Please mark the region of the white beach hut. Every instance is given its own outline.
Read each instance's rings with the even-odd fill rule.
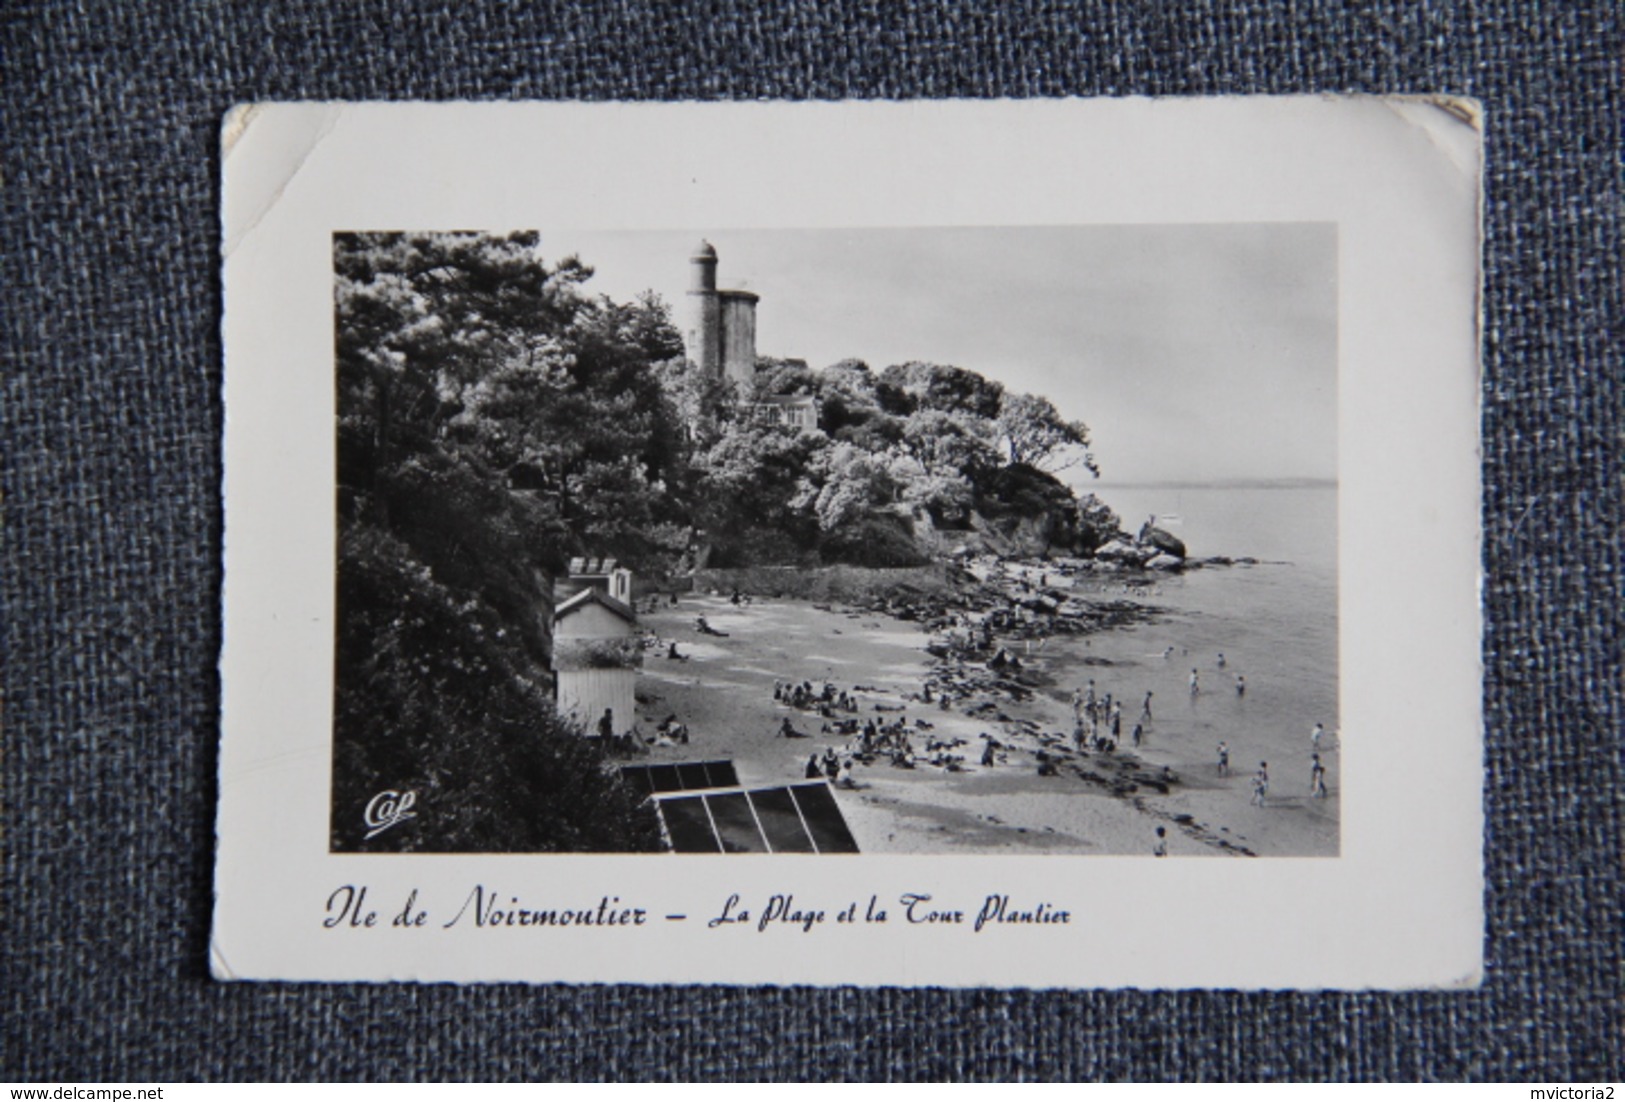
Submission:
[[[556,606],[554,616],[554,665],[557,687],[557,707],[560,715],[573,720],[588,734],[601,734],[601,721],[607,710],[611,718],[610,732],[618,736],[631,730],[635,721],[635,686],[643,655],[635,614],[629,605],[597,587],[586,587]]]

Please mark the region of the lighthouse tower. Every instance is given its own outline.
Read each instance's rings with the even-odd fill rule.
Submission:
[[[718,258],[715,248],[703,239],[691,255],[685,349],[688,359],[707,377],[719,378],[725,374],[746,394],[754,378],[756,365],[755,316],[758,295],[742,290],[718,290],[716,276]]]
[[[717,252],[707,241],[702,240],[690,256],[690,283],[687,295],[688,314],[684,337],[687,358],[706,376],[714,377],[720,373],[721,357],[721,313],[716,284]]]

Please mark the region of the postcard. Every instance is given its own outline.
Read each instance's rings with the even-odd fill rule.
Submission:
[[[1483,970],[1478,435],[1481,117],[1469,100],[1296,96],[1186,100],[689,104],[265,104],[237,108],[224,126],[225,590],[214,975],[231,980],[1351,989],[1471,988]]]

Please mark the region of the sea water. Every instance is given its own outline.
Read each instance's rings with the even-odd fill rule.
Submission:
[[[1097,696],[1109,692],[1123,705],[1123,744],[1126,749],[1146,691],[1154,694],[1142,755],[1155,764],[1167,764],[1196,781],[1214,777],[1218,743],[1225,740],[1230,748],[1231,785],[1242,802],[1251,794],[1247,778],[1268,761],[1272,802],[1285,801],[1299,812],[1306,852],[1336,852],[1338,767],[1337,492],[1334,485],[1275,487],[1209,485],[1174,487],[1100,487],[1094,491],[1116,510],[1131,533],[1149,516],[1184,541],[1193,560],[1215,556],[1257,558],[1257,565],[1207,566],[1180,574],[1136,573],[1082,575],[1076,580],[1080,594],[1134,599],[1159,611],[1151,622],[1079,639],[1057,638],[1046,645],[1046,664],[1067,693],[1094,680]],[[1317,721],[1325,726],[1320,748],[1334,799],[1309,800],[1311,731]],[[1236,693],[1236,677],[1245,678],[1245,695]],[[1199,691],[1188,688],[1193,669]]]

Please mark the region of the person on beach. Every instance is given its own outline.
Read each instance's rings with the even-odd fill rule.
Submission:
[[[656,745],[667,746],[689,743],[689,733],[687,725],[678,721],[674,713],[661,720],[657,728]]]
[[[1226,777],[1229,773],[1229,748],[1227,742],[1221,740],[1218,745],[1216,770],[1219,775]]]
[[[1310,773],[1311,779],[1311,798],[1327,798],[1327,792],[1325,781],[1326,770],[1320,759],[1320,755],[1317,753],[1312,755],[1312,764]]]
[[[1226,660],[1223,652],[1218,652],[1217,657],[1216,664],[1218,668],[1223,669],[1226,665]]]
[[[1324,734],[1324,728],[1322,723],[1317,722],[1314,726],[1310,734],[1312,750],[1318,752],[1323,734]]]
[[[1142,722],[1152,722],[1152,704],[1153,692],[1147,690],[1142,706],[1140,718]]]
[[[606,740],[612,740],[614,735],[613,708],[606,708],[597,723],[597,734]]]
[[[1244,697],[1246,690],[1246,684],[1244,676],[1237,674],[1235,681],[1235,691],[1238,698]]]
[[[1141,747],[1143,736],[1143,730],[1141,725],[1137,723],[1132,729],[1131,734],[1131,739],[1132,745],[1136,748]],[[1114,735],[1117,733],[1114,729]]]
[[[1157,839],[1153,852],[1154,857],[1167,857],[1166,828],[1160,825],[1155,828],[1155,832]]]
[[[1266,805],[1269,783],[1267,763],[1261,761],[1260,766],[1252,781],[1252,796],[1251,803],[1262,808]]]
[[[993,767],[996,761],[995,756],[996,741],[989,735],[985,733],[981,736],[984,740],[984,749],[979,763],[984,767]]]
[[[821,779],[822,773],[817,754],[810,754],[804,769],[804,778],[812,780]]]
[[[1197,696],[1200,690],[1199,683],[1199,674],[1197,668],[1192,668],[1189,679],[1189,691],[1192,697]]]

